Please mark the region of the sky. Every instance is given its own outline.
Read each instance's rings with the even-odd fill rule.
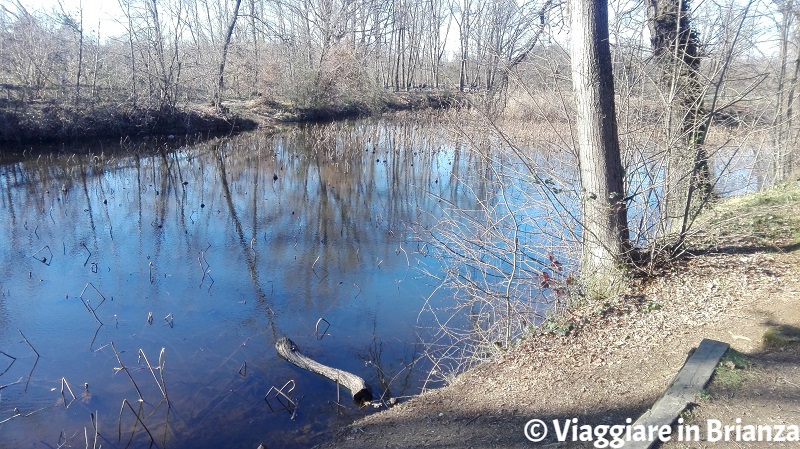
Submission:
[[[95,34],[100,26],[101,39],[105,36],[122,34],[125,30],[118,22],[121,12],[118,2],[114,0],[61,0],[64,10],[77,19],[79,9],[82,4],[83,10],[84,29],[86,33]],[[58,0],[19,0],[22,5],[31,12],[37,11],[44,12],[60,11]],[[0,3],[12,10],[16,10],[15,4],[18,0],[0,0]]]
[[[87,34],[94,35],[100,24],[100,37],[101,41],[110,36],[118,36],[125,33],[125,27],[120,24],[122,15],[118,0],[61,0],[64,9],[76,19],[81,4],[84,12],[84,29]],[[16,10],[15,4],[18,1],[31,11],[38,11],[51,12],[59,9],[59,0],[0,0],[0,5],[12,10]],[[757,46],[758,50],[766,54],[777,52],[774,42],[762,36],[762,40]],[[448,45],[448,51],[457,49],[457,39],[455,25],[453,23],[447,41],[452,41],[452,45]],[[763,23],[767,29],[771,28],[772,23]],[[622,5],[627,4],[623,0]]]

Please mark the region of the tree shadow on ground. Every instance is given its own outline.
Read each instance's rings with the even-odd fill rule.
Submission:
[[[528,413],[521,411],[514,413],[503,413],[503,409],[495,404],[488,404],[484,410],[427,416],[408,415],[393,420],[393,425],[389,428],[382,426],[380,430],[376,427],[348,427],[340,432],[328,447],[362,447],[401,448],[422,447],[435,449],[490,448],[573,447],[586,447],[587,442],[572,443],[572,432],[568,434],[567,443],[560,443],[556,436],[554,420],[562,426],[576,418],[578,422],[570,422],[570,426],[583,425],[601,425],[626,424],[626,419],[633,421],[647,409],[640,407],[629,407],[617,404],[611,404],[602,410],[584,411],[573,410],[551,411],[533,410]],[[541,441],[533,442],[526,437],[526,423],[533,419],[541,420],[547,428],[547,436]]]
[[[687,253],[693,257],[707,255],[729,254],[734,255],[750,255],[760,253],[766,253],[770,254],[781,253],[788,253],[800,250],[800,242],[796,243],[780,245],[765,245],[761,246],[756,244],[748,245],[728,245],[711,248],[696,250]]]

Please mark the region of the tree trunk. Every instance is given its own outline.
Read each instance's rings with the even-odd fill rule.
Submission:
[[[664,199],[662,207],[663,219],[667,232],[678,232],[681,237],[685,234],[692,219],[711,197],[711,181],[707,155],[704,145],[707,123],[703,106],[704,89],[699,72],[701,63],[697,33],[690,25],[688,0],[649,0],[647,11],[652,48],[661,72],[660,81],[669,103],[666,119],[667,165]]]
[[[623,279],[622,267],[628,255],[629,245],[629,233],[627,225],[627,211],[615,109],[614,88],[609,40],[607,3],[602,1],[570,0],[571,20],[571,43],[570,48],[573,88],[577,114],[576,119],[583,215],[582,240],[582,272],[590,287],[601,293],[608,292],[617,287],[617,283]]]
[[[228,50],[233,32],[238,16],[238,12],[241,4],[241,0],[236,0],[232,17],[226,34],[226,38],[223,45],[222,54],[219,66],[218,79],[218,83],[214,103],[216,108],[220,110],[221,106],[222,97],[224,86],[224,70],[226,62]]]
[[[399,92],[400,88],[400,72],[401,68],[400,65],[402,56],[401,43],[402,28],[395,33],[397,34],[395,62],[394,73],[394,92]]]
[[[360,377],[351,373],[324,365],[309,358],[300,353],[299,350],[293,341],[285,337],[283,337],[276,342],[276,348],[279,356],[299,367],[324,376],[337,383],[346,387],[352,394],[353,402],[359,405],[364,405],[372,401],[373,397],[371,390],[364,380]]]
[[[467,71],[468,67],[467,65],[469,50],[470,17],[469,4],[465,4],[464,10],[462,11],[461,22],[459,23],[460,43],[460,60],[459,83],[459,92],[465,92],[467,85]]]
[[[798,88],[798,78],[800,75],[800,51],[796,49],[792,78],[789,84],[789,90],[786,102],[786,110],[785,119],[787,132],[786,133],[786,145],[788,148],[788,152],[785,163],[784,174],[784,178],[788,178],[794,175],[797,169],[798,143],[798,138],[799,134],[794,123],[793,110],[794,104],[796,100],[796,92]]]
[[[78,25],[79,43],[78,59],[77,64],[78,64],[77,71],[76,80],[75,101],[74,101],[77,106],[80,101],[80,87],[82,75],[83,67],[83,55],[84,41],[83,18],[83,11],[82,2],[79,2],[79,21]],[[98,43],[99,46],[99,40]]]
[[[778,77],[776,113],[773,123],[775,130],[775,143],[776,155],[774,161],[774,182],[778,183],[787,180],[794,174],[797,154],[797,136],[793,122],[793,108],[800,69],[800,52],[796,48],[793,60],[789,50],[792,39],[796,40],[800,35],[797,31],[796,23],[799,13],[793,0],[788,0],[779,7],[782,18],[780,25],[780,52],[779,61],[780,65]]]
[[[133,19],[130,2],[124,2],[120,0],[120,7],[122,8],[124,3],[125,17],[127,20],[128,27],[127,31],[130,54],[130,64],[131,70],[130,87],[131,89],[130,96],[133,106],[136,107],[138,99],[137,96],[137,85],[136,62],[134,39],[135,32],[133,26]]]

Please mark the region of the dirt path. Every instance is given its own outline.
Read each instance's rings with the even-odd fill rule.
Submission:
[[[732,348],[744,354],[743,361],[727,362],[733,382],[720,373],[693,410],[685,413],[686,422],[703,422],[710,417],[733,425],[737,416],[753,424],[800,424],[800,359],[796,345],[779,350],[765,350],[761,340],[769,327],[780,325],[800,329],[800,252],[795,251],[796,220],[791,222],[779,239],[764,247],[755,232],[744,240],[720,232],[719,221],[710,221],[715,234],[703,236],[703,245],[715,247],[719,250],[683,261],[669,272],[631,290],[627,295],[574,310],[569,319],[577,328],[569,336],[544,335],[528,341],[496,359],[458,377],[449,387],[428,392],[386,411],[363,418],[343,430],[325,447],[348,448],[528,448],[554,442],[552,435],[538,445],[526,440],[522,429],[529,419],[579,418],[581,424],[624,424],[626,418],[637,419],[663,392],[690,352],[705,337],[730,343]],[[741,447],[733,443],[670,443],[665,447]],[[754,214],[771,213],[760,206]]]

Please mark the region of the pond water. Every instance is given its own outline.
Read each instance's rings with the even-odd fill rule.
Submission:
[[[393,397],[419,393],[429,367],[421,356],[416,319],[423,303],[436,286],[416,268],[425,261],[409,226],[434,221],[440,200],[470,208],[473,196],[460,194],[458,172],[472,170],[481,163],[463,155],[442,135],[422,124],[360,121],[295,127],[273,136],[254,133],[173,148],[163,143],[128,144],[81,154],[67,151],[3,160],[0,176],[0,447],[18,447],[102,447],[254,448],[263,441],[269,447],[306,447],[320,441],[333,428],[371,411],[357,408],[332,381],[299,369],[277,357],[274,342],[285,335],[295,341],[303,353],[323,363],[358,374],[380,395],[386,382]],[[282,389],[296,404],[294,410],[271,411],[282,407],[273,388]]]

